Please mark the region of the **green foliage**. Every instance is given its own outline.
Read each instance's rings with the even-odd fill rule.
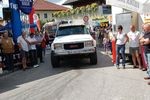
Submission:
[[[58,18],[66,17],[70,16],[75,15],[86,13],[95,13],[98,9],[98,4],[97,3],[93,3],[90,5],[79,7],[78,7],[74,9],[63,11],[58,11],[53,13],[53,17]]]
[[[41,27],[43,27],[43,25],[48,21],[42,20],[40,20]]]

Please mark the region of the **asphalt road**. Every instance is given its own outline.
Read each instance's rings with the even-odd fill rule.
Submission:
[[[15,72],[8,75],[2,76],[0,78],[0,100],[150,100],[150,86],[147,85],[147,81],[144,80],[143,77],[146,76],[146,72],[143,72],[138,69],[132,69],[132,66],[128,64],[126,69],[116,69],[111,62],[111,58],[107,55],[103,54],[104,53],[99,50],[98,51],[98,64],[93,66],[89,65],[89,60],[87,59],[71,59],[62,63],[60,68],[53,68],[51,67],[50,56],[49,52],[46,53],[48,53],[45,57],[45,63],[39,65],[41,66],[37,68],[28,69],[30,70],[24,71],[20,70]]]

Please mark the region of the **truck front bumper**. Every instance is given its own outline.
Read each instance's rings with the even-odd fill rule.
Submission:
[[[55,55],[56,56],[62,56],[65,55],[63,56],[68,55],[77,55],[88,54],[95,53],[96,52],[96,48],[95,47],[93,48],[82,49],[72,50],[60,50],[52,51]]]

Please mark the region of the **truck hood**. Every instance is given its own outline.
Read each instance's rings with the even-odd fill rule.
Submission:
[[[66,43],[75,42],[88,41],[93,40],[92,36],[89,34],[83,34],[79,35],[73,35],[63,36],[57,37],[55,38],[53,43]]]

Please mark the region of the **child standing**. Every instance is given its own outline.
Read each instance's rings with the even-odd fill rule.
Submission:
[[[103,43],[104,49],[106,54],[108,54],[109,46],[109,40],[110,42],[109,37],[107,33],[104,34]]]

